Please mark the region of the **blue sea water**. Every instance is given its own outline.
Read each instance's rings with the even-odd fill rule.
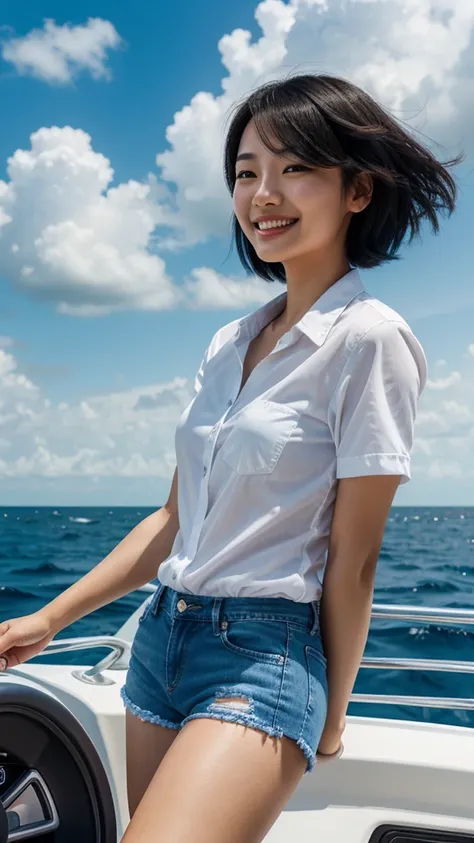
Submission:
[[[0,621],[37,610],[84,574],[108,554],[125,535],[152,510],[121,507],[117,508],[79,507],[52,508],[0,507]],[[474,559],[474,508],[442,507],[393,507],[388,520],[376,575],[375,603],[473,609]],[[436,625],[380,620],[373,621],[366,651],[368,656],[464,660],[473,659],[474,626]],[[386,670],[361,670],[355,688],[356,692],[461,697],[474,697],[474,677],[457,673]],[[143,600],[145,595],[135,592],[93,613],[70,626],[58,636],[113,634]],[[474,712],[400,706],[351,704],[349,712],[355,714],[413,719],[474,727]],[[94,664],[105,652],[93,650],[45,660]]]

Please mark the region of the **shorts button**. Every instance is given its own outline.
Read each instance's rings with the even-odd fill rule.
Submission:
[[[180,599],[177,604],[177,608],[179,612],[183,612],[185,611],[187,607],[187,604],[184,599]]]
[[[223,621],[220,625],[220,629],[224,631],[228,629],[228,623],[227,621]]]

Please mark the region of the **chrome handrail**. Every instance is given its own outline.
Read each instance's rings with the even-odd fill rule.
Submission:
[[[373,604],[371,615],[372,619],[391,619],[430,623],[449,623],[457,625],[474,625],[474,610],[424,607],[384,604]],[[378,669],[419,670],[474,674],[474,661],[461,661],[445,660],[363,657],[360,668]],[[407,695],[363,694],[357,693],[351,695],[350,701],[357,703],[384,704],[467,710],[474,710],[474,698],[430,697]]]
[[[391,658],[367,657],[363,659],[361,666],[366,668],[385,669],[408,670],[419,670],[449,672],[466,673],[470,673],[474,674],[474,661],[461,661],[443,660]]]
[[[405,605],[379,604],[373,604],[372,609],[372,619],[395,619],[400,620],[423,621],[430,623],[437,623],[474,624],[474,610],[462,609],[441,608],[437,609],[430,607],[420,607]]]
[[[457,710],[470,710],[474,711],[474,699],[466,698],[430,697],[404,695],[360,694],[358,693],[351,696],[350,702],[359,703],[379,704],[402,705],[418,707],[441,708]]]
[[[103,647],[108,647],[113,651],[94,666],[83,670],[78,669],[71,672],[73,676],[83,682],[94,685],[111,685],[115,684],[114,680],[101,674],[105,670],[122,669],[125,657],[128,663],[131,647],[129,642],[113,636],[91,636],[87,637],[66,639],[53,639],[39,655],[53,655],[80,650]]]
[[[103,675],[102,671],[109,670],[120,670],[127,669],[131,650],[130,642],[115,636],[90,636],[67,639],[54,639],[37,655],[55,655],[79,650],[103,647],[109,647],[112,652],[92,667],[83,670],[77,669],[72,671],[72,676],[87,684],[98,685],[102,686],[115,684],[114,680]],[[151,583],[146,583],[135,590],[151,594],[155,592],[156,586]]]
[[[136,589],[136,591],[139,591],[149,593],[154,593],[157,587],[151,583],[147,583],[143,585]]]
[[[109,669],[127,669],[131,648],[129,642],[112,636],[92,637],[54,640],[41,652],[51,654],[106,646],[111,647],[112,652],[94,666],[86,670],[74,670],[71,674],[81,681],[96,685],[109,685],[115,683],[110,678],[103,676],[102,671]],[[373,603],[371,619],[403,620],[417,622],[463,625],[474,625],[474,610],[409,606],[405,605],[379,604]],[[474,674],[474,662],[432,659],[414,659],[363,657],[360,668],[395,670],[422,670]],[[474,710],[474,699],[404,695],[366,694],[351,694],[350,702],[358,703],[389,704],[441,708]],[[152,594],[156,589],[155,585],[148,583],[136,590]]]

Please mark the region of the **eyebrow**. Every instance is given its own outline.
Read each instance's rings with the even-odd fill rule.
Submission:
[[[236,162],[256,159],[258,156],[251,152],[243,152],[236,156]],[[285,148],[278,151],[277,156],[286,157],[297,157],[293,151]]]
[[[236,159],[236,164],[238,161],[245,160],[251,160],[255,158],[256,157],[253,153],[247,152],[243,152],[238,155]]]

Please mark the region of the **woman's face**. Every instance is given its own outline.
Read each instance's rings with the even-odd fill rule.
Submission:
[[[325,169],[305,164],[289,152],[276,156],[268,150],[259,137],[252,119],[244,130],[239,147],[236,164],[236,181],[233,196],[234,212],[243,231],[261,259],[267,262],[289,262],[307,256],[325,255],[336,245],[343,245],[352,214],[364,209],[370,200],[370,182],[368,182],[362,196],[357,197],[358,191],[354,188],[342,194],[342,173],[340,168]]]

